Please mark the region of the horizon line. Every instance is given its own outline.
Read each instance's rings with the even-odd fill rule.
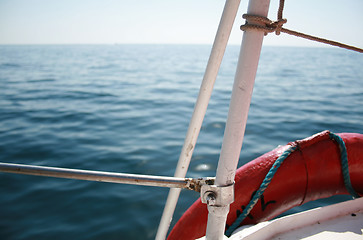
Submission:
[[[211,46],[214,44],[210,43],[0,43],[0,46],[33,46],[31,45],[38,46],[45,45],[49,46],[54,45],[54,46],[59,45],[57,46],[66,45],[118,45],[198,45]],[[273,44],[265,43],[267,44],[263,44],[263,46],[274,47],[292,47],[313,48],[328,48],[333,46],[322,45],[320,46],[314,45],[297,45],[289,44],[285,45]],[[235,43],[230,43],[226,46],[241,46],[241,44]]]

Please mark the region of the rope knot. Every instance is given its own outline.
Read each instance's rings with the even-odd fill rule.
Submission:
[[[265,35],[269,33],[275,32],[277,36],[278,35],[280,34],[282,27],[287,21],[286,19],[280,19],[276,21],[271,21],[269,18],[261,16],[249,14],[243,14],[242,18],[246,19],[246,23],[239,28],[243,31],[250,29],[252,29],[262,31],[264,31]]]
[[[287,33],[287,34],[303,38],[310,40],[319,42],[351,50],[363,53],[363,49],[348,45],[338,42],[305,34],[303,33],[287,29],[282,27],[287,21],[287,20],[283,18],[283,14],[284,4],[285,0],[279,0],[279,7],[277,17],[278,21],[272,21],[266,17],[256,15],[248,14],[243,14],[242,18],[246,19],[245,24],[240,26],[241,31],[254,30],[263,31],[265,36],[269,33],[273,32],[277,35],[280,35],[281,32]]]
[[[287,19],[279,19],[279,20],[272,22],[269,27],[273,29],[276,29],[274,30],[276,35],[280,35],[283,24],[285,24],[287,21]]]

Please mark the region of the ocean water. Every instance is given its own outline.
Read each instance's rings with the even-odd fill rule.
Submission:
[[[0,46],[0,162],[6,162],[94,170],[169,176],[173,175],[211,48],[206,45],[33,45],[29,46]],[[241,165],[278,146],[326,130],[337,132],[363,132],[363,58],[361,54],[332,48],[263,47],[240,161]],[[169,189],[50,178],[0,173],[0,239],[153,239]],[[240,46],[230,46],[227,50],[188,172],[189,177],[214,176],[224,131],[230,96]],[[183,190],[172,225],[198,197],[197,193]],[[296,211],[350,198],[345,196],[311,203],[292,211]]]

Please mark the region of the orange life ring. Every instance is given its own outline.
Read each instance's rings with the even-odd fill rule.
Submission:
[[[277,158],[291,145],[296,145],[297,149],[286,159],[280,167],[266,190],[248,216],[244,220],[241,225],[250,224],[255,224],[262,221],[269,220],[294,207],[310,201],[335,195],[348,193],[345,187],[342,172],[339,147],[337,143],[330,139],[328,130],[305,139],[297,141],[271,151],[248,163],[237,170],[235,180],[235,201],[230,206],[230,211],[227,220],[227,226],[231,225],[249,202],[253,193],[257,190],[271,167]],[[184,214],[171,231],[167,240],[181,239],[186,240],[192,240],[205,236],[208,212],[206,204],[202,204],[199,198]],[[357,193],[361,196],[363,195],[363,134],[351,133],[340,133],[339,136],[344,140],[346,147],[348,156],[350,177],[352,186]]]

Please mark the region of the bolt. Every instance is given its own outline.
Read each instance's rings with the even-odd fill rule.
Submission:
[[[206,192],[206,194],[208,194],[205,199],[206,199],[207,204],[211,206],[215,205],[216,201],[216,194],[213,192]]]

